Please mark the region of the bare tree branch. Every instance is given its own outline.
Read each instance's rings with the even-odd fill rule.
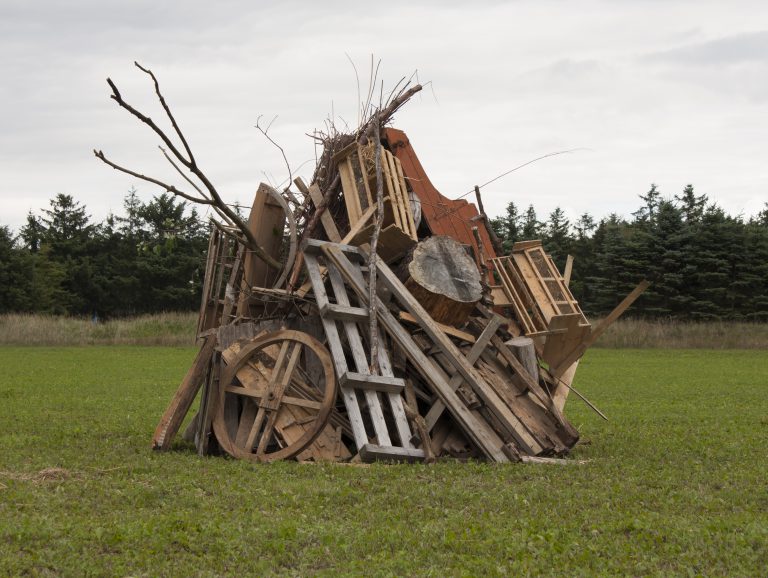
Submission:
[[[97,157],[107,164],[116,169],[146,181],[155,183],[169,191],[191,201],[214,206],[223,215],[240,230],[244,238],[244,242],[252,252],[270,266],[278,270],[282,268],[282,264],[264,251],[243,219],[225,203],[212,183],[198,166],[184,136],[174,118],[159,88],[159,84],[154,74],[149,70],[136,63],[137,67],[152,78],[155,88],[155,92],[182,143],[189,158],[184,157],[167,135],[152,119],[145,115],[123,100],[122,96],[114,82],[108,77],[107,81],[112,90],[111,98],[116,101],[119,106],[148,126],[166,145],[171,154],[175,158],[193,174],[197,177],[211,196],[203,200],[199,198],[180,191],[174,187],[160,181],[121,167],[107,160],[103,153],[94,151]]]
[[[214,205],[213,201],[209,199],[194,196],[177,189],[174,185],[169,185],[159,180],[136,172],[121,166],[108,159],[101,150],[94,150],[94,155],[106,164],[119,171],[137,178],[157,185],[169,192],[195,203],[201,204]]]
[[[184,147],[188,155],[191,164],[195,164],[194,156],[169,107],[160,91],[159,83],[152,71],[143,67],[136,61],[133,64],[141,70],[146,73],[152,78],[155,88],[155,92],[169,119]]]
[[[379,114],[374,115],[375,163],[376,193],[376,215],[370,245],[370,251],[368,263],[369,273],[368,277],[369,283],[369,322],[370,344],[370,373],[374,375],[379,374],[378,336],[376,285],[377,271],[377,246],[384,215],[383,197],[382,152],[380,133]]]

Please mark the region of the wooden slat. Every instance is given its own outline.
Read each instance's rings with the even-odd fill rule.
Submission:
[[[329,239],[333,242],[339,242],[342,240],[335,222],[331,214],[326,210],[320,215],[321,222]],[[307,190],[316,208],[320,206],[323,200],[323,195],[318,185],[313,183]]]
[[[338,165],[338,169],[342,184],[342,188],[345,204],[350,225],[354,225],[359,220],[362,213],[360,208],[354,176],[351,163],[348,157],[340,161]]]
[[[407,461],[412,462],[424,460],[424,452],[422,449],[397,447],[389,446],[384,447],[372,444],[365,444],[359,451],[362,461],[366,462],[381,461]]]
[[[397,393],[403,391],[405,385],[403,380],[400,378],[358,373],[348,371],[339,378],[339,383],[356,389]]]
[[[490,321],[468,353],[466,357],[468,362],[474,364],[488,344],[495,333],[503,322],[503,318],[499,316],[494,316]],[[445,409],[445,405],[441,400],[437,400],[428,412],[425,418],[427,428],[431,431],[439,418]],[[454,391],[460,386],[463,381],[461,375],[456,374],[449,380],[449,386]]]
[[[322,316],[326,316],[332,319],[336,319],[348,321],[356,321],[358,322],[367,320],[369,315],[367,310],[359,307],[355,307],[336,304],[328,304],[319,309]]]
[[[476,340],[474,336],[468,332],[462,331],[452,326],[437,323],[438,325],[444,333],[460,339],[468,343],[475,343]],[[414,316],[407,312],[399,312],[398,316],[400,320],[413,324],[418,325],[418,321]]]
[[[342,321],[351,353],[357,369],[357,374],[370,375],[369,364],[357,324],[351,321]],[[364,394],[379,445],[387,446],[392,444],[384,417],[378,392],[366,389]],[[336,269],[332,266],[328,266],[328,273],[338,305],[349,306],[349,302],[343,280]]]
[[[403,206],[405,211],[408,227],[407,229],[413,239],[418,240],[416,227],[414,222],[413,215],[410,203],[410,198],[404,178],[401,162],[397,157],[393,157],[399,185],[402,192]]]

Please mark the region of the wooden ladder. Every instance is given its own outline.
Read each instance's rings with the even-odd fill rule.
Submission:
[[[361,459],[367,463],[378,460],[397,461],[415,461],[424,459],[424,451],[414,447],[411,442],[412,434],[404,408],[404,381],[394,376],[381,333],[379,333],[378,361],[380,370],[379,374],[371,374],[369,355],[366,351],[363,338],[369,326],[369,312],[367,307],[353,306],[342,276],[330,261],[325,264],[332,294],[327,291],[318,257],[321,255],[319,245],[309,244],[304,250],[304,263],[310,279],[335,366],[340,389],[347,411],[353,434]],[[357,270],[362,275],[362,258],[357,252],[348,253]],[[354,364],[354,369],[349,368],[342,340],[343,334]],[[394,427],[392,432],[385,413],[386,407]],[[370,435],[366,427],[366,421],[372,428]]]

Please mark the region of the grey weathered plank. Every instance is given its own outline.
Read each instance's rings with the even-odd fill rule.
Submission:
[[[467,361],[473,364],[487,346],[490,340],[502,323],[503,319],[498,316],[494,316],[474,344],[467,355]],[[437,400],[430,409],[425,417],[427,427],[430,432],[445,409],[445,405],[441,400]],[[460,386],[463,381],[461,375],[457,373],[449,380],[449,385],[454,392]]]

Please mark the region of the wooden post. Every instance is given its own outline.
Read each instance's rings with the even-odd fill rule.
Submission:
[[[539,380],[539,373],[538,362],[535,350],[534,341],[528,337],[520,336],[510,340],[505,343],[510,349],[514,355],[520,362],[537,384]],[[525,384],[521,383],[520,385],[525,387]]]

